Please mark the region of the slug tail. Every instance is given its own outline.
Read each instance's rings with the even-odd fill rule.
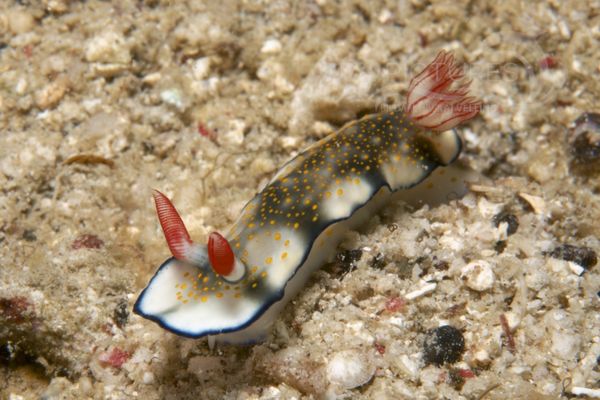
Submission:
[[[483,102],[472,96],[468,96],[470,81],[463,81],[464,73],[462,67],[457,64],[452,54],[442,50],[433,61],[421,72],[411,80],[405,106],[407,116],[417,125],[423,128],[441,132],[451,129],[463,122],[469,120],[479,113]]]

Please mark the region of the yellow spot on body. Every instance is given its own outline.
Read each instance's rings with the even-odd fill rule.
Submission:
[[[281,239],[281,235],[278,231],[277,233],[275,233],[274,238],[275,240],[279,240]]]
[[[299,228],[299,224],[297,221],[296,223],[294,223],[293,227],[295,228],[293,229],[298,229]]]
[[[287,258],[288,254],[287,252],[283,252],[281,255],[281,259],[284,260]]]
[[[218,292],[214,295],[218,298],[222,298],[223,297],[223,293],[219,292]]]
[[[252,288],[256,288],[257,287],[257,283],[256,282],[251,285]]]
[[[264,278],[267,277],[268,273],[267,275],[267,272],[263,272],[260,274],[262,275],[260,276]]]
[[[191,274],[189,272],[185,272],[184,275],[184,277],[187,277]]]
[[[189,291],[188,293],[188,297],[193,297],[194,293],[193,291]]]
[[[235,293],[234,296],[234,298],[240,298],[241,296],[241,294],[239,293]]]
[[[203,280],[204,283],[207,283],[209,281],[209,277],[204,277]]]
[[[273,225],[275,224],[275,220],[270,220],[270,224]]]
[[[284,246],[288,246],[290,243],[289,239],[288,241],[287,239],[284,243]]]
[[[187,284],[185,283],[184,283],[180,285],[181,289],[185,290],[187,288]]]
[[[330,198],[331,196],[331,192],[327,191],[325,194],[325,196],[326,198]]]
[[[338,196],[342,196],[344,192],[343,189],[339,188],[336,192]]]
[[[201,299],[202,302],[206,302],[208,301],[208,297],[206,296],[202,296]]]
[[[313,210],[316,210],[318,207],[317,203],[316,205],[315,203],[312,207]]]
[[[256,273],[258,269],[258,266],[253,266],[251,270],[251,273]]]
[[[268,257],[265,259],[265,263],[267,264],[271,264],[273,260],[272,257]]]

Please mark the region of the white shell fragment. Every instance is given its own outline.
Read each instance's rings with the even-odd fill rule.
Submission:
[[[588,396],[591,398],[600,398],[600,389],[593,389],[582,387],[575,387],[575,386],[571,388],[571,394],[578,396]]]
[[[461,278],[465,279],[465,284],[470,288],[476,291],[484,291],[490,289],[493,285],[495,281],[495,277],[490,263],[484,260],[477,260],[479,261],[474,261],[464,266],[461,270]]]
[[[585,268],[584,268],[580,265],[574,262],[570,261],[568,261],[568,266],[571,271],[575,274],[579,276],[580,276],[585,272]]]
[[[403,297],[408,300],[412,300],[419,297],[429,293],[435,290],[437,286],[437,285],[434,281],[433,283],[429,283],[425,285],[419,289],[416,290],[408,293]]]
[[[364,354],[356,350],[346,350],[335,353],[330,360],[327,366],[327,377],[331,384],[343,389],[350,389],[358,387],[370,381],[375,372],[375,367],[371,360]]]
[[[519,196],[528,203],[532,208],[536,214],[546,214],[547,209],[544,199],[538,196],[531,195],[520,191]]]
[[[280,41],[276,39],[267,39],[263,44],[262,49],[261,47],[261,52],[267,54],[272,54],[280,52],[282,48],[282,45]]]

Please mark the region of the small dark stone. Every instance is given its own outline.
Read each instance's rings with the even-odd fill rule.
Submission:
[[[372,268],[378,269],[382,269],[385,267],[386,263],[385,256],[381,253],[377,253],[372,259],[370,264]]]
[[[36,241],[37,240],[37,236],[35,235],[35,231],[30,229],[26,229],[23,233],[23,234],[22,238],[27,241],[30,242]]]
[[[11,342],[9,340],[8,342],[1,344],[0,345],[0,363],[3,364],[9,364],[13,362],[17,357],[17,349],[15,345]]]
[[[565,295],[559,295],[557,299],[560,306],[564,309],[568,309],[570,304],[569,305],[569,300],[567,296]]]
[[[358,249],[353,250],[348,250],[338,253],[336,257],[336,261],[345,268],[349,270],[355,268],[357,262],[361,260],[362,254],[362,250]]]
[[[434,262],[433,265],[435,269],[440,271],[444,271],[449,269],[449,264],[447,261],[443,260],[438,260]]]
[[[514,214],[508,213],[503,211],[493,217],[493,224],[497,227],[503,222],[507,223],[507,235],[511,235],[517,232],[519,224],[518,219]]]
[[[597,263],[597,256],[594,250],[584,246],[578,247],[571,245],[567,244],[563,244],[555,248],[549,255],[554,258],[561,259],[574,262],[587,269],[593,266]]]
[[[144,155],[146,155],[153,154],[155,148],[153,144],[149,142],[145,141],[142,142],[142,147]]]
[[[465,378],[461,373],[462,370],[454,368],[449,369],[448,378],[448,382],[455,390],[460,391],[461,391],[465,383]]]
[[[123,299],[117,305],[114,310],[113,319],[118,327],[122,329],[126,325],[128,321],[129,315],[128,304],[127,300]]]
[[[574,126],[569,133],[569,141],[571,158],[570,167],[570,171],[583,175],[588,175],[598,173],[600,165],[600,114],[594,113],[584,113],[575,121]]]
[[[446,363],[453,363],[460,360],[465,350],[465,342],[461,331],[456,328],[449,325],[445,325],[431,330],[427,332],[423,345],[424,351],[423,350],[424,359],[427,364],[434,364],[440,366]]]
[[[499,241],[497,241],[494,248],[497,253],[499,254],[503,252],[506,248],[507,246],[507,242],[503,240]]]

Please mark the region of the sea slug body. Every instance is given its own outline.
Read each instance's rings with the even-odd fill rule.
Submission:
[[[247,343],[263,340],[281,309],[301,289],[312,272],[328,260],[345,232],[363,224],[386,202],[403,193],[414,193],[436,168],[448,165],[458,157],[461,149],[461,139],[452,128],[476,115],[481,107],[480,101],[468,96],[468,83],[463,82],[463,73],[451,54],[442,51],[435,60],[411,81],[404,109],[369,115],[345,125],[338,131],[309,147],[281,168],[263,190],[249,202],[227,234],[211,233],[207,246],[193,243],[175,208],[165,196],[155,190],[154,195],[158,216],[173,257],[164,262],[139,297],[134,307],[136,313],[179,335],[195,338],[209,336],[209,342]],[[443,187],[449,176],[429,177],[428,188]]]

